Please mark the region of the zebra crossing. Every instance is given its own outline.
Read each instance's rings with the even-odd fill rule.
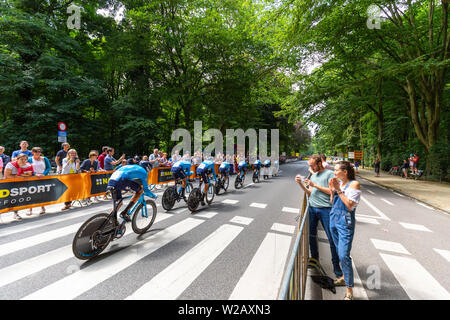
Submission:
[[[94,208],[85,208],[63,216],[56,215],[48,218],[11,226],[0,230],[0,256],[4,259],[0,266],[0,299],[43,300],[73,300],[88,295],[95,295],[97,290],[104,286],[114,287],[112,280],[132,269],[134,265],[145,262],[151,270],[153,266],[151,257],[159,251],[159,255],[164,255],[164,248],[179,243],[189,243],[187,250],[168,254],[176,256],[171,263],[160,267],[150,279],[140,280],[139,276],[133,277],[133,291],[126,294],[111,292],[111,299],[143,300],[177,299],[196,280],[202,277],[202,273],[235,241],[241,241],[246,238],[245,234],[259,216],[257,211],[266,212],[267,204],[261,203],[244,204],[251,211],[251,216],[245,216],[246,209],[224,215],[210,207],[191,215],[186,208],[177,209],[172,212],[165,212],[160,208],[154,224],[148,233],[139,237],[131,231],[127,232],[124,237],[114,242],[94,261],[84,262],[73,257],[71,242],[76,231],[89,216],[109,209],[110,205],[100,204]],[[292,214],[292,225],[288,225],[283,221],[273,223],[267,228],[265,236],[243,273],[235,275],[236,286],[231,294],[220,299],[276,299],[295,232],[295,220]],[[233,199],[224,199],[221,204],[229,206],[241,204],[241,200]],[[33,250],[56,242],[59,246],[48,251]],[[6,260],[16,255],[26,255],[24,259],[8,264]],[[195,235],[202,227],[207,230],[203,239],[197,239]],[[277,210],[279,216],[285,215],[281,207]]]

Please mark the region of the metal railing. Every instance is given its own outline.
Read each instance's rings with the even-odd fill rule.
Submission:
[[[308,216],[308,198],[305,193],[301,211],[297,218],[298,220],[297,235],[294,247],[288,264],[279,295],[278,300],[304,300],[307,275],[307,267],[309,255]]]

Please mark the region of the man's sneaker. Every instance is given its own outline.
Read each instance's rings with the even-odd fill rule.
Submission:
[[[131,222],[131,219],[129,215],[124,211],[121,213],[120,212],[120,217],[124,219],[125,221],[130,222]]]
[[[16,212],[14,212],[14,217],[13,215],[14,220],[18,220],[16,221],[22,220],[22,217]]]
[[[204,202],[205,194],[202,194],[201,205],[204,206],[206,205],[205,200]]]

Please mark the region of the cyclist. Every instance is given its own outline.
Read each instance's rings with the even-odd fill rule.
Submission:
[[[228,174],[229,176],[231,164],[229,163],[227,159],[221,163],[219,167],[219,172],[222,178],[227,176]]]
[[[238,172],[240,176],[241,172],[243,172],[243,176],[240,178],[243,180],[246,174],[247,170],[247,162],[244,160],[243,160],[239,162],[238,167]]]
[[[203,161],[197,168],[196,173],[201,176],[201,178],[205,185],[204,184],[204,189],[202,195],[201,203],[204,207],[205,204],[204,199],[209,187],[209,182],[208,175],[213,172],[214,180],[216,180],[215,167],[215,162],[210,158],[212,157],[208,157],[207,160]]]
[[[254,163],[255,170],[259,171],[258,172],[259,175],[260,173],[260,171],[262,164],[261,162],[258,158]]]
[[[172,166],[171,171],[173,176],[177,181],[177,179],[181,179],[182,184],[182,188],[185,189],[186,187],[186,179],[187,175],[190,175],[194,173],[190,171],[191,166],[191,162],[188,160],[179,160]]]
[[[153,194],[148,188],[147,177],[148,173],[145,169],[138,165],[128,165],[118,169],[112,174],[108,183],[107,189],[110,190],[114,201],[122,200],[122,195],[121,191],[129,188],[135,192],[135,194],[125,209],[120,213],[120,217],[129,222],[131,221],[128,212],[138,200],[143,193],[148,197],[156,199],[157,195]],[[117,207],[118,211],[121,206],[122,202],[120,201]]]

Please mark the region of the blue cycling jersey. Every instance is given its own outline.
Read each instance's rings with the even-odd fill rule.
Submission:
[[[177,168],[181,168],[185,171],[190,171],[191,166],[191,162],[190,161],[182,160],[178,160],[172,167],[172,169]]]
[[[238,167],[245,167],[246,169],[247,165],[246,161],[240,161],[238,165]]]
[[[145,169],[138,165],[127,165],[116,170],[111,176],[109,181],[113,181],[128,180],[132,180],[139,179],[143,187],[144,194],[150,197],[155,197],[155,195],[149,190],[147,180],[148,175]],[[108,184],[109,186],[110,182]]]
[[[230,163],[225,161],[223,162],[222,162],[219,168],[219,171],[222,172],[229,172],[230,170]]]
[[[211,170],[213,174],[214,178],[216,178],[215,169],[215,162],[210,160],[205,160],[207,161],[203,161],[197,168],[197,173],[201,173],[205,171],[203,170],[211,169]]]

